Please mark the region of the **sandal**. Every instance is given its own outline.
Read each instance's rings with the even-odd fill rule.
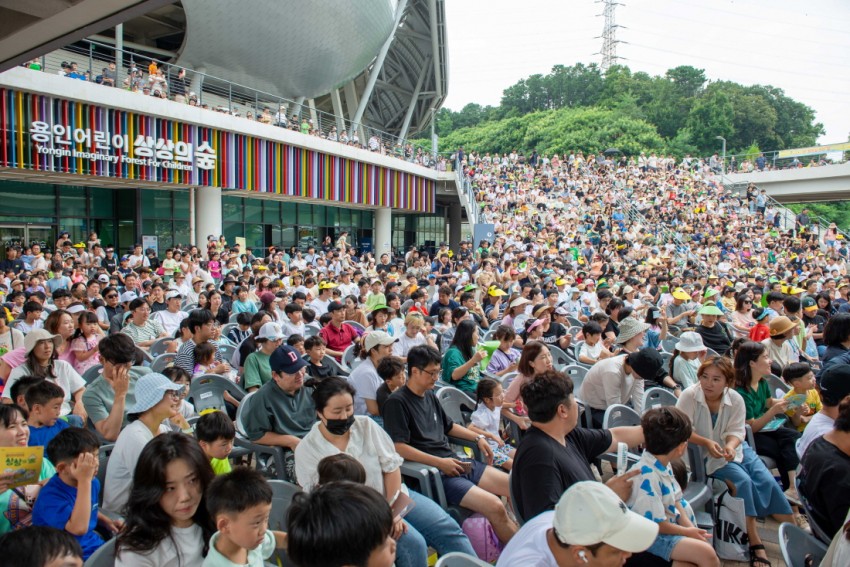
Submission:
[[[760,557],[756,555],[756,551],[762,550],[766,552],[765,546],[760,544],[758,545],[754,545],[749,547],[750,559],[750,566],[754,567],[758,564],[767,567],[771,567],[770,561],[766,558]]]

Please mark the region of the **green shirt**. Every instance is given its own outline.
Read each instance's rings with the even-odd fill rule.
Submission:
[[[114,403],[115,395],[113,387],[101,374],[88,385],[82,397],[83,404],[92,425],[108,418]],[[134,391],[136,383],[140,377],[151,372],[150,368],[133,366],[128,374],[130,378],[128,390],[125,399],[125,413],[122,428],[127,425],[127,419],[126,408],[132,407],[135,403]]]
[[[216,475],[221,475],[225,474],[230,473],[232,469],[229,459],[225,458],[225,459],[210,458],[210,463],[213,470]]]
[[[244,365],[243,378],[244,388],[247,389],[255,387],[261,387],[271,380],[272,376],[270,365],[270,356],[261,351],[255,351],[246,358]]]
[[[767,410],[767,401],[770,397],[770,390],[767,380],[761,379],[756,390],[754,391],[748,387],[746,388],[736,388],[736,390],[742,397],[745,403],[746,413],[746,420],[756,419],[762,416]]]
[[[243,410],[242,421],[247,437],[252,441],[256,441],[269,432],[303,438],[310,430],[317,419],[315,405],[311,397],[312,388],[303,387],[293,394],[285,393],[273,379],[254,393],[248,406]]]
[[[467,360],[456,346],[453,346],[447,350],[442,362],[442,380],[447,383],[469,394],[474,396],[475,394],[480,377],[480,366],[476,364],[459,380],[452,380],[451,376],[455,369],[466,364]]]

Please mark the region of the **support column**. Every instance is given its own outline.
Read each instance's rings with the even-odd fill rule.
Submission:
[[[382,254],[386,253],[390,255],[390,259],[392,259],[392,237],[392,216],[390,207],[384,207],[375,210],[374,218],[375,222],[374,237],[375,260],[379,261]]]
[[[348,111],[349,120],[352,120],[356,112],[358,105],[358,98],[353,79],[344,85],[344,89],[346,104]],[[362,144],[366,142],[365,132],[362,125],[357,125],[358,136]],[[352,121],[349,136],[354,132],[355,126]]]
[[[305,100],[305,96],[301,96],[296,98],[295,103],[295,107],[292,112],[292,116],[297,118],[298,122],[300,123],[303,108],[303,104]]]
[[[196,68],[191,78],[189,91],[195,93],[198,97],[198,103],[203,105],[203,96],[202,92],[204,75],[206,68],[201,66]]]
[[[462,229],[462,224],[461,205],[459,202],[451,205],[448,208],[449,217],[448,221],[449,233],[449,245],[450,249],[456,251],[460,249],[459,244],[461,239]]]
[[[399,136],[400,139],[405,140],[414,111],[416,107],[424,80],[430,71],[429,66],[430,58],[426,58],[426,62],[424,63],[418,79],[407,111],[405,116]]]
[[[352,120],[352,130],[361,126],[361,121],[383,66],[385,59],[390,47],[394,40],[401,18],[407,7],[407,0],[400,0],[397,6],[393,30],[385,42],[377,56],[367,79],[366,85],[361,95],[361,99],[355,114]]]
[[[189,188],[189,231],[190,243],[197,245],[200,241],[197,234],[196,211],[196,200],[195,196],[196,192],[196,188]]]
[[[345,131],[344,113],[339,89],[336,88],[331,91],[330,95],[335,117],[335,120],[338,133]]]
[[[118,74],[116,77],[116,84],[118,80],[118,77],[122,73],[123,65],[123,23],[115,26],[115,61]],[[113,86],[120,86],[117,84]]]
[[[315,105],[315,100],[312,98],[308,100],[308,105],[313,126],[316,129],[322,131],[322,126],[319,122],[317,113]],[[330,128],[328,126],[328,131]]]
[[[202,252],[206,249],[206,243],[208,235],[213,235],[216,239],[223,233],[222,226],[222,190],[218,187],[210,187],[202,186],[195,189],[195,197],[194,201],[195,209],[196,244]]]

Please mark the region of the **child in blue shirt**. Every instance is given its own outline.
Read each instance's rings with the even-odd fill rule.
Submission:
[[[640,470],[640,475],[631,478],[632,487],[631,494],[627,503],[633,512],[659,523],[659,532],[653,544],[646,551],[667,561],[686,562],[701,567],[720,567],[720,562],[709,540],[710,536],[706,531],[698,527],[691,507],[683,497],[681,488],[674,476],[670,463],[684,455],[692,430],[690,419],[680,410],[674,407],[661,407],[646,411],[641,420],[646,448],[640,460],[632,467]]]
[[[27,421],[30,429],[29,446],[46,446],[59,432],[70,427],[67,421],[60,419],[61,407],[64,400],[64,392],[61,387],[47,380],[41,380],[28,388],[24,394],[24,398],[29,409],[29,416]]]
[[[54,465],[57,472],[41,490],[32,511],[32,524],[64,530],[76,538],[83,551],[83,560],[87,559],[105,542],[95,530],[98,525],[116,534],[121,526],[121,522],[114,522],[98,511],[98,496],[101,484],[97,478],[99,442],[93,433],[86,429],[72,427],[59,432],[47,446],[47,456]]]

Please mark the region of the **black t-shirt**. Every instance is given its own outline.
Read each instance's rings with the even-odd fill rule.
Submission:
[[[307,367],[306,371],[311,377],[320,379],[336,375],[335,370],[328,365],[318,366],[310,362]]]
[[[239,354],[240,366],[244,365],[247,358],[251,353],[256,352],[258,346],[254,339],[253,335],[247,338],[241,342],[238,348]]]
[[[609,449],[612,442],[612,436],[609,430],[600,430],[577,428],[567,435],[564,447],[546,433],[532,426],[526,433],[521,442],[515,457],[511,477],[512,489],[515,505],[523,518],[530,519],[547,510],[552,510],[565,491],[576,482],[595,479],[590,467],[590,462]]]
[[[542,340],[545,344],[553,344],[559,347],[559,339],[568,333],[567,331],[561,323],[551,322],[548,330],[543,333]]]
[[[802,470],[800,474],[800,492],[811,503],[813,520],[828,534],[836,534],[844,522],[850,507],[850,456],[822,437],[813,442],[805,451],[802,461]]]
[[[155,313],[159,311],[163,311],[167,309],[167,305],[165,301],[161,301],[163,302],[155,302],[151,303],[150,307],[152,313]]]
[[[803,321],[806,326],[811,324],[816,325],[815,333],[822,334],[826,323],[826,319],[819,313],[812,317],[803,316]],[[824,344],[822,337],[821,339],[815,339],[815,343],[818,347]]]
[[[446,415],[432,391],[426,391],[423,397],[418,396],[404,386],[388,397],[383,409],[384,427],[393,442],[407,444],[421,451],[440,458],[452,457],[454,455],[449,445],[447,435],[454,425],[451,419]]]
[[[720,355],[724,357],[731,347],[731,340],[720,323],[716,323],[711,328],[701,325],[697,326],[695,330],[702,338],[704,346],[712,349]]]
[[[386,401],[392,393],[389,389],[386,383],[384,381],[378,388],[376,392],[376,402],[378,406],[379,414],[383,417],[383,412],[384,406]]]

